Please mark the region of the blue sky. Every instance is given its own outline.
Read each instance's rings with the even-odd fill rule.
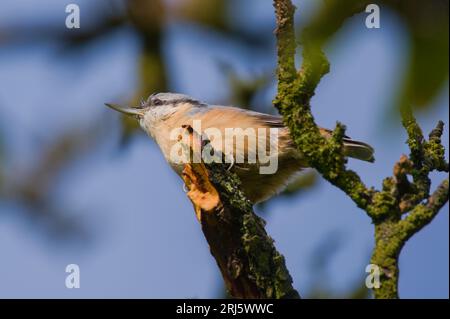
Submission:
[[[182,190],[182,181],[171,171],[154,143],[144,135],[136,136],[123,150],[118,150],[119,126],[106,132],[106,141],[92,153],[79,159],[59,178],[51,195],[72,219],[87,224],[90,235],[78,240],[76,244],[60,242],[44,233],[37,221],[26,219],[25,208],[10,200],[0,201],[0,297],[59,297],[68,298],[91,297],[155,298],[174,297],[220,297],[221,278],[194,215],[191,204]],[[9,157],[4,169],[18,181],[38,161],[44,148],[67,130],[103,125],[119,119],[102,105],[107,101],[123,101],[132,96],[137,82],[136,74],[139,49],[139,43],[131,29],[124,27],[77,53],[62,56],[55,41],[0,45],[0,130]],[[326,48],[332,70],[322,81],[312,102],[317,122],[322,126],[332,128],[337,120],[347,124],[349,136],[371,143],[376,151],[376,162],[372,164],[350,160],[348,165],[358,172],[368,185],[380,187],[382,178],[391,175],[393,165],[402,153],[408,153],[405,132],[394,121],[385,121],[392,107],[390,102],[397,89],[396,84],[405,65],[408,44],[402,23],[388,11],[382,17],[382,27],[378,30],[365,29],[362,15],[350,19]],[[277,248],[284,254],[296,288],[305,296],[310,292],[315,274],[311,264],[314,253],[325,242],[339,239],[339,246],[327,262],[321,281],[336,293],[345,293],[364,277],[373,244],[373,224],[340,190],[321,180],[299,197],[270,201],[265,217],[269,234],[275,239]],[[244,77],[273,71],[276,64],[275,47],[256,56],[241,46],[218,34],[189,24],[173,23],[167,28],[164,49],[172,89],[212,103],[224,102],[229,92],[217,60],[228,62]],[[448,298],[449,240],[448,203],[433,222],[407,243],[400,257],[400,296],[413,298]],[[26,19],[30,23],[63,23],[65,16],[63,3],[47,0],[48,5],[34,12],[35,1],[3,1],[0,13],[0,29]],[[237,23],[249,23],[271,31],[274,26],[271,3],[251,1],[234,14]],[[417,117],[425,132],[430,132],[438,119],[443,119],[448,128],[448,84],[427,112],[420,112]],[[77,263],[81,270],[81,288],[68,290],[65,286],[65,265]],[[315,7],[312,1],[299,1],[298,19],[306,21]],[[257,100],[268,103],[275,94],[275,81]],[[79,1],[82,11],[89,13],[88,1]],[[448,129],[442,143],[448,148]],[[444,175],[435,175],[433,181],[440,181]]]

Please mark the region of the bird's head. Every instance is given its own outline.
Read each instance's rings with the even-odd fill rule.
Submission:
[[[149,96],[147,100],[142,101],[139,106],[130,107],[126,106],[122,106],[115,104],[105,103],[105,105],[117,111],[136,118],[144,129],[146,129],[158,122],[167,119],[178,111],[183,107],[182,109],[198,107],[204,107],[204,104],[189,96],[177,93],[156,93]]]

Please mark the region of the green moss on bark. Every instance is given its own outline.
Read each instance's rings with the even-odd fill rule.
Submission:
[[[245,252],[246,263],[248,262],[250,280],[254,281],[264,298],[300,298],[299,293],[292,287],[292,279],[286,267],[284,258],[275,248],[273,239],[265,232],[265,221],[254,213],[251,204],[240,189],[240,180],[236,174],[226,170],[225,166],[218,164],[212,164],[208,166],[211,181],[217,189],[225,206],[231,210],[233,214],[231,223],[237,223],[240,227],[240,236],[242,243],[242,247]]]

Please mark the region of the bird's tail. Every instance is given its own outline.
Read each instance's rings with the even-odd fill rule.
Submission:
[[[369,162],[374,162],[374,149],[369,145],[363,142],[353,140],[350,138],[345,138],[343,139],[344,143],[344,152],[346,156],[350,157]]]

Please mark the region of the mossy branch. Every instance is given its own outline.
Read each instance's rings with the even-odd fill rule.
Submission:
[[[183,178],[188,189],[187,195],[193,203],[197,218],[201,224],[203,232],[209,244],[211,253],[216,260],[229,293],[232,297],[239,298],[300,298],[299,293],[292,287],[292,279],[286,267],[284,257],[276,250],[273,240],[265,231],[265,221],[254,213],[251,202],[246,199],[240,188],[240,181],[237,175],[227,170],[224,164],[211,163],[210,164],[190,162],[184,166]],[[201,146],[196,148],[201,142],[196,143],[197,135],[190,127],[186,127],[190,132],[193,147],[189,145],[189,153],[201,152]]]
[[[399,226],[402,232],[402,239],[406,240],[423,228],[425,226],[430,223],[439,211],[446,203],[449,197],[449,180],[445,178],[429,198],[426,203],[418,205],[414,207],[406,218],[399,222]]]
[[[371,260],[372,264],[378,265],[381,271],[380,279],[381,285],[375,292],[375,298],[398,298],[398,258],[401,250],[407,240],[432,220],[439,210],[448,200],[448,179],[442,182],[433,195],[429,196],[431,183],[428,174],[434,170],[448,172],[449,166],[444,157],[444,148],[440,139],[443,132],[443,122],[439,122],[426,141],[410,109],[406,107],[402,108],[402,116],[403,124],[408,133],[408,143],[411,153],[408,158],[404,154],[394,167],[393,176],[384,179],[381,191],[366,187],[357,173],[346,168],[347,161],[343,153],[343,138],[346,127],[338,122],[330,139],[325,139],[321,134],[312,114],[310,101],[321,78],[329,72],[329,63],[321,48],[322,40],[316,40],[306,33],[302,35],[303,45],[303,61],[299,72],[295,65],[295,54],[296,50],[294,26],[294,15],[295,9],[290,0],[274,0],[277,27],[275,32],[277,40],[278,54],[278,92],[273,104],[280,112],[295,144],[311,167],[315,168],[324,178],[347,194],[359,208],[364,209],[375,225],[375,245]],[[336,25],[340,25],[346,18],[362,9],[361,3],[354,2],[358,6],[353,6],[347,11],[348,16],[341,15]],[[412,175],[413,182],[409,182],[407,175]],[[409,213],[408,217],[402,219],[402,214]]]

